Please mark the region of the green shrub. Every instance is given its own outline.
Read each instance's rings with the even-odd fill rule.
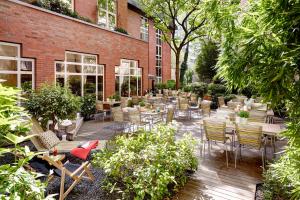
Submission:
[[[143,107],[145,106],[145,102],[144,101],[140,101],[139,104],[142,108]]]
[[[93,23],[93,21],[88,18],[81,16],[75,11],[72,11],[70,8],[69,4],[60,0],[38,0],[34,2],[33,5],[50,10],[58,13],[72,17],[78,19],[91,23]]]
[[[239,117],[244,118],[249,118],[249,112],[245,111],[240,111],[238,114]]]
[[[207,92],[207,84],[203,82],[194,82],[196,83],[192,83],[191,86],[191,91],[196,94],[200,97],[203,98],[203,97]]]
[[[135,135],[128,135],[118,136],[115,140],[110,143],[110,148],[102,150],[101,152],[94,154],[92,162],[94,166],[103,168],[108,177],[105,183],[105,187],[111,191],[120,190],[125,197],[132,199],[162,199],[169,195],[173,191],[187,182],[187,171],[196,169],[198,164],[197,159],[194,155],[195,141],[190,135],[186,135],[182,140],[175,141],[175,130],[167,126],[160,126],[154,131],[140,131]]]
[[[159,89],[160,90],[168,88],[166,87],[168,86],[164,83],[157,83],[156,85],[155,83],[155,88]]]
[[[80,98],[76,96],[71,93],[70,89],[59,86],[51,85],[43,85],[39,91],[36,91],[30,95],[29,99],[26,103],[26,106],[29,112],[37,119],[42,118],[42,124],[44,128],[46,128],[47,122],[51,119],[53,123],[50,127],[53,131],[58,119],[62,120],[75,118],[77,112],[80,111],[81,103]]]
[[[174,80],[167,80],[166,85],[167,89],[175,90],[176,86],[176,81]]]
[[[124,29],[119,27],[115,27],[114,30],[114,31],[122,33],[128,35],[128,32]]]
[[[225,103],[226,103],[231,100],[237,97],[236,96],[235,94],[227,94],[229,95],[225,95],[224,98]]]
[[[133,101],[132,100],[128,100],[127,103],[127,107],[133,107],[134,105]]]
[[[111,99],[115,99],[116,101],[120,101],[121,99],[120,95],[116,93],[112,95],[108,98]]]
[[[94,115],[96,111],[96,96],[91,94],[87,95],[85,95],[85,96],[81,98],[81,105],[80,112],[82,116],[83,116],[85,120],[90,119],[90,117],[93,113]]]
[[[218,94],[225,94],[226,92],[226,86],[225,86],[221,84],[217,84],[211,83],[209,84],[208,85],[208,90],[211,92],[209,93],[213,95]]]
[[[7,199],[34,200],[45,199],[45,194],[46,183],[42,183],[38,178],[40,175],[33,172],[29,172],[24,169],[24,165],[28,164],[28,162],[35,154],[29,151],[28,146],[22,147],[19,144],[27,140],[33,136],[24,136],[27,131],[29,131],[30,124],[28,120],[28,116],[22,107],[16,105],[21,91],[10,87],[5,87],[0,84],[0,152],[0,156],[7,156],[7,154],[12,154],[15,159],[15,163],[6,164],[0,166],[0,199]],[[13,146],[9,148],[3,148],[3,144],[10,144]]]

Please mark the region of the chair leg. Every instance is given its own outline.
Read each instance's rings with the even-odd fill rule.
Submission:
[[[237,151],[240,146],[238,144],[237,147],[235,149],[235,169],[236,167],[237,155]]]
[[[228,169],[228,154],[227,147],[226,143],[224,143],[225,147],[226,157],[226,163]]]
[[[65,168],[62,168],[61,173],[61,178],[60,191],[59,200],[63,200],[64,198],[64,189],[65,175]]]

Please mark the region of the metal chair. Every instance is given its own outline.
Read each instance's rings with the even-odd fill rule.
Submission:
[[[112,109],[112,116],[113,120],[115,123],[113,124],[113,128],[115,132],[119,131],[124,132],[126,130],[128,123],[129,122],[126,122],[124,118],[124,114],[121,107],[115,107],[113,108]]]
[[[203,120],[204,130],[206,138],[206,140],[208,143],[208,149],[210,153],[211,145],[211,141],[219,142],[223,143],[225,147],[224,149],[226,153],[226,164],[228,168],[228,153],[227,146],[226,144],[228,140],[231,141],[229,137],[227,137],[225,133],[226,127],[226,123],[215,120]],[[205,144],[206,142],[203,143],[204,147],[204,156],[205,154]]]
[[[142,120],[141,115],[139,110],[136,110],[132,109],[134,110],[129,110],[128,113],[129,120],[130,124],[130,128],[133,132],[135,129],[135,125],[137,128],[137,129],[141,127],[145,130],[147,125],[149,126],[149,130],[150,128],[150,123]]]
[[[168,108],[167,113],[166,120],[166,124],[167,124],[171,123],[174,117],[174,112],[175,112],[174,108]]]
[[[262,139],[262,127],[260,126],[247,125],[243,125],[239,124],[241,125],[236,125],[236,132],[238,140],[238,144],[236,149],[235,150],[235,167],[236,169],[237,152],[237,148],[239,148],[240,152],[240,157],[241,155],[241,147],[247,147],[253,149],[259,150],[259,152],[263,146],[262,157],[263,170],[265,166],[265,141],[266,140]]]
[[[210,101],[202,101],[201,104],[201,108],[203,116],[206,115],[210,116],[211,112],[211,108],[210,107],[212,102]]]

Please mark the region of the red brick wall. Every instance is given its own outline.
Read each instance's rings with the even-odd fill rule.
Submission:
[[[171,79],[171,49],[169,45],[165,42],[164,41],[162,48],[162,70],[163,82],[168,82],[166,81]]]
[[[127,22],[128,15],[127,0],[117,0],[117,26],[124,29],[128,31],[127,29],[129,28],[127,28],[128,24],[128,20]]]
[[[149,74],[156,76],[156,32],[153,25],[153,22],[149,21]],[[152,85],[151,81],[150,80],[149,83],[150,89]]]
[[[130,35],[136,38],[140,38],[140,32],[141,20],[141,16],[140,14],[129,9],[128,10],[128,17],[127,28],[128,26],[127,30]]]
[[[77,11],[79,15],[86,17],[90,19],[94,22],[97,22],[97,18],[98,14],[97,9],[97,0],[74,0],[74,10]]]
[[[148,74],[148,43],[128,37],[68,19],[21,5],[7,1],[0,1],[0,41],[18,43],[22,44],[22,57],[30,57],[36,59],[36,84],[37,86],[46,81],[50,82],[54,81],[54,62],[57,60],[64,60],[65,51],[75,51],[99,55],[99,64],[105,64],[105,75],[106,79],[105,86],[105,97],[114,93],[115,83],[115,77],[114,70],[115,66],[120,64],[120,59],[123,58],[138,60],[143,69],[144,76]],[[144,77],[143,87],[148,88],[147,82]]]

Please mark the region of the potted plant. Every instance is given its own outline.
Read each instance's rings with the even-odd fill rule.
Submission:
[[[144,107],[145,106],[145,102],[144,101],[140,101],[139,104],[140,107]]]
[[[249,112],[245,111],[240,111],[238,114],[239,118],[239,122],[242,123],[247,123],[247,118],[249,118]]]

